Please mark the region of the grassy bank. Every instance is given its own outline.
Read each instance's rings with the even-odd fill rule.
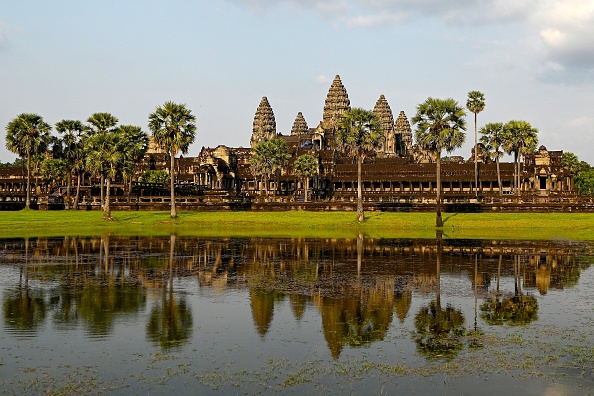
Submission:
[[[363,233],[366,237],[381,238],[435,238],[435,215],[431,213],[402,213],[368,212],[366,222],[358,224],[355,212],[307,212],[303,211],[281,212],[180,212],[178,219],[172,220],[167,212],[113,212],[114,220],[103,220],[101,212],[71,211],[39,211],[27,210],[16,212],[2,212],[0,218],[0,238],[33,236],[89,236],[110,233],[121,235],[168,235],[172,233],[197,236],[288,237],[348,238]],[[445,238],[516,239],[549,239],[594,240],[594,214],[558,213],[545,214],[539,213],[481,213],[475,214],[445,213],[443,233]]]

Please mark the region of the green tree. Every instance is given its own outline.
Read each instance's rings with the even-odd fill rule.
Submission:
[[[100,175],[107,180],[105,199],[103,206],[104,213],[103,217],[107,219],[111,219],[110,204],[110,196],[111,178],[115,177],[120,166],[123,162],[124,158],[124,143],[121,134],[115,131],[104,133],[90,136],[87,141],[87,169]]]
[[[591,168],[586,170],[581,171],[575,178],[575,185],[579,194],[586,195],[591,195],[594,191],[594,169]]]
[[[91,137],[97,135],[101,135],[109,133],[114,131],[116,126],[118,122],[118,118],[114,116],[109,113],[93,113],[87,120],[88,125],[86,128],[87,137]],[[101,194],[101,205],[103,209],[105,202],[104,195],[105,175],[102,168],[100,172],[96,173],[100,175]]]
[[[505,139],[504,148],[508,154],[514,153],[515,171],[516,171],[515,180],[515,186],[518,196],[520,193],[521,187],[521,156],[527,153],[534,151],[538,143],[538,139],[537,136],[538,130],[525,121],[512,120],[505,124]]]
[[[68,177],[70,169],[68,163],[65,159],[59,158],[46,158],[41,164],[41,173],[44,178],[51,180],[50,194],[56,182],[66,179]]]
[[[417,106],[417,112],[412,121],[416,126],[416,139],[418,144],[424,149],[434,153],[436,161],[436,178],[437,183],[436,206],[436,227],[443,227],[443,223],[441,211],[441,155],[442,151],[452,152],[456,148],[461,147],[464,142],[466,126],[465,118],[466,114],[463,108],[453,99],[440,99],[430,97]]]
[[[196,118],[186,106],[185,104],[177,104],[171,101],[167,101],[153,112],[149,116],[149,129],[151,130],[155,142],[170,155],[170,171],[171,179],[170,183],[171,195],[171,218],[176,218],[177,214],[175,202],[175,155],[180,151],[185,155],[188,151],[190,145],[194,142],[196,130]]]
[[[574,179],[574,183],[573,183],[568,187],[572,190],[576,189],[575,188],[575,178],[580,172],[581,168],[580,162],[578,158],[574,153],[568,152],[564,152],[561,161],[561,165],[569,172],[570,176],[569,180]]]
[[[286,165],[288,158],[290,157],[288,147],[284,140],[277,138],[273,138],[269,140],[260,142],[254,147],[252,156],[250,159],[250,167],[254,175],[260,175],[263,177],[267,196],[269,192],[268,180],[272,175],[276,175],[280,176],[281,171]]]
[[[63,120],[55,124],[56,131],[62,135],[63,148],[64,152],[64,157],[68,164],[69,168],[67,184],[66,210],[70,208],[71,194],[71,183],[72,171],[76,172],[77,178],[77,186],[74,204],[74,208],[78,210],[78,201],[80,192],[81,174],[84,169],[83,135],[84,129],[82,122],[75,120]]]
[[[6,128],[7,133],[6,138],[6,148],[27,161],[26,203],[25,207],[30,209],[30,194],[31,186],[30,182],[31,170],[31,157],[35,154],[45,152],[50,136],[51,126],[43,120],[43,118],[37,114],[23,113],[18,116],[9,123]]]
[[[475,194],[478,195],[478,162],[477,160],[478,150],[477,143],[478,145],[477,130],[477,114],[483,111],[485,107],[485,99],[484,94],[479,91],[470,91],[468,94],[468,98],[466,104],[467,109],[473,113],[474,113],[474,160],[475,182]]]
[[[168,173],[164,170],[146,170],[141,177],[139,181],[146,183],[153,183],[166,184],[170,182],[170,177]]]
[[[122,141],[122,165],[121,170],[125,183],[127,180],[128,187],[127,191],[130,191],[135,168],[136,164],[141,161],[148,149],[149,139],[148,134],[141,130],[140,126],[126,125],[118,127],[118,133],[120,133]]]
[[[318,160],[313,156],[309,154],[305,154],[300,156],[295,160],[294,165],[294,171],[296,175],[305,179],[305,202],[309,201],[308,200],[309,182],[310,177],[318,174]]]
[[[499,194],[502,195],[502,185],[500,171],[500,158],[504,155],[503,147],[505,140],[505,129],[503,123],[488,123],[480,129],[481,137],[480,141],[484,146],[487,153],[490,158],[494,159],[496,163],[498,183],[499,190]]]
[[[357,164],[357,213],[358,221],[362,222],[364,218],[362,190],[363,186],[362,179],[362,163],[367,156],[375,154],[375,149],[382,143],[383,137],[383,132],[378,117],[374,112],[360,108],[354,108],[344,113],[339,121],[336,139],[339,149],[350,156],[356,158]]]

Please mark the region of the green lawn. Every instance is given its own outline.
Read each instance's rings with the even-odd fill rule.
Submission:
[[[301,211],[279,212],[180,212],[178,219],[172,220],[167,212],[112,212],[113,220],[104,220],[100,211],[40,211],[26,210],[15,212],[2,212],[0,218],[0,237],[51,236],[89,236],[110,233],[121,235],[167,235],[171,233],[196,236],[285,237],[347,238],[356,236],[360,233],[372,238],[435,238],[435,213],[404,213],[366,212],[366,222],[358,225],[355,212],[313,212]],[[594,214],[564,213],[480,213],[476,214],[444,213],[444,238],[510,239],[549,239],[594,240]]]

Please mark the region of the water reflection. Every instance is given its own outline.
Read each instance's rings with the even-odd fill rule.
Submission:
[[[108,338],[120,321],[141,321],[148,341],[161,350],[181,347],[192,340],[194,321],[193,306],[200,306],[200,293],[182,292],[175,287],[177,280],[190,282],[192,288],[222,292],[236,290],[244,293],[251,311],[252,329],[263,342],[274,325],[276,308],[287,302],[295,321],[301,321],[305,315],[316,315],[331,357],[339,358],[345,348],[356,348],[383,340],[393,326],[410,326],[419,353],[429,358],[454,356],[465,345],[464,337],[483,326],[502,325],[525,325],[538,320],[538,302],[533,293],[544,296],[550,291],[570,288],[579,282],[581,271],[590,265],[589,259],[581,258],[593,252],[590,245],[578,243],[477,241],[447,240],[439,233],[434,240],[372,240],[361,235],[349,240],[198,238],[171,236],[167,238],[154,237],[46,238],[0,241],[0,258],[5,265],[11,265],[15,275],[2,282],[4,325],[9,333],[35,337],[49,322],[60,332],[82,327],[89,337]],[[461,295],[474,303],[466,312],[460,304]]]

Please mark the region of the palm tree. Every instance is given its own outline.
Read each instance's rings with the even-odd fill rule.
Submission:
[[[269,194],[268,181],[271,175],[279,175],[283,168],[286,164],[289,157],[290,157],[287,144],[284,140],[277,138],[273,138],[269,140],[259,142],[255,147],[251,158],[250,159],[250,167],[254,175],[261,175],[264,180],[264,186],[267,195]]]
[[[478,195],[478,172],[477,157],[478,153],[477,142],[477,114],[483,111],[485,107],[485,101],[484,94],[479,91],[472,91],[468,93],[468,98],[466,104],[467,109],[473,113],[474,113],[474,160],[475,182],[475,194]]]
[[[580,162],[578,158],[574,153],[568,152],[564,152],[561,160],[561,164],[564,168],[568,170],[570,176],[576,176],[580,172],[581,168]],[[574,185],[569,182],[568,186],[570,190],[574,190]],[[569,177],[568,180],[569,181],[573,179],[572,177]]]
[[[40,115],[27,113],[23,113],[18,116],[7,125],[6,146],[8,150],[19,155],[22,159],[26,158],[27,164],[27,174],[26,197],[25,208],[30,209],[30,194],[31,156],[45,151],[50,137],[51,126],[47,123],[43,121],[43,119]]]
[[[118,118],[114,116],[109,113],[93,113],[87,120],[88,125],[86,131],[88,136],[99,135],[105,134],[109,132],[113,132],[118,122]],[[103,208],[104,202],[104,186],[105,182],[104,178],[105,176],[102,171],[100,176],[101,190],[101,204]]]
[[[124,180],[128,179],[128,192],[130,191],[132,178],[136,164],[143,158],[148,148],[149,142],[149,138],[146,132],[142,131],[140,127],[131,125],[123,125],[118,128],[118,132],[121,136],[123,145],[123,150],[122,154],[123,158],[122,169],[122,173]]]
[[[538,143],[538,139],[537,136],[538,130],[525,121],[511,120],[505,126],[505,140],[504,147],[507,153],[514,153],[515,167],[516,172],[515,179],[517,194],[520,195],[521,185],[521,164],[520,157],[526,153],[534,151]]]
[[[383,141],[383,134],[380,122],[376,114],[372,111],[359,108],[354,108],[344,113],[338,124],[338,128],[336,137],[336,141],[339,148],[348,155],[357,159],[357,175],[358,179],[357,200],[357,211],[358,221],[362,222],[364,218],[362,194],[362,165],[363,161],[370,153],[374,154],[374,149],[378,147]]]
[[[465,118],[466,114],[463,108],[453,99],[439,99],[430,97],[425,101],[417,106],[417,112],[412,121],[416,126],[416,139],[418,144],[424,149],[434,153],[436,158],[436,171],[437,185],[436,208],[436,227],[443,227],[443,222],[441,212],[441,153],[443,150],[450,152],[459,147],[464,143],[466,126]]]
[[[119,168],[123,161],[123,140],[120,134],[116,130],[102,134],[94,135],[88,138],[87,147],[87,168],[93,172],[100,173],[102,178],[107,177],[105,200],[103,207],[104,212],[103,217],[106,219],[111,219],[110,204],[110,186],[111,178],[115,177]]]
[[[175,177],[174,172],[175,156],[180,150],[183,154],[187,154],[190,145],[194,142],[196,130],[196,118],[186,106],[185,104],[177,104],[169,100],[149,115],[149,128],[153,135],[154,141],[163,149],[169,153],[170,157],[170,171],[171,179],[170,183],[171,195],[171,218],[176,218],[177,214],[175,202]]]
[[[63,135],[62,139],[63,143],[64,156],[69,166],[69,171],[67,177],[67,188],[66,209],[70,209],[71,191],[71,185],[72,171],[75,171],[77,175],[77,190],[74,205],[76,210],[78,207],[78,200],[80,188],[81,177],[81,173],[83,166],[83,144],[82,137],[84,129],[82,122],[75,120],[63,120],[55,124],[55,128],[57,132]]]
[[[305,154],[300,156],[295,160],[294,167],[295,174],[305,179],[305,202],[308,202],[309,178],[314,175],[318,174],[318,160],[313,156],[309,154]]]
[[[485,147],[489,157],[495,159],[496,163],[498,183],[499,190],[499,194],[502,195],[502,186],[500,172],[500,159],[503,155],[503,146],[505,142],[505,129],[503,123],[488,123],[480,129],[481,137],[480,141]]]

